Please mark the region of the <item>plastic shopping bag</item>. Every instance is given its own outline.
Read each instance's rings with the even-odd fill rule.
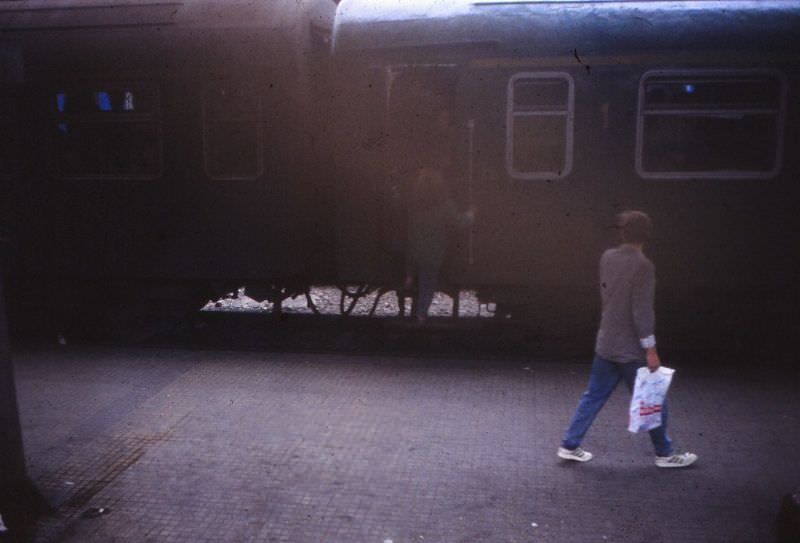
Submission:
[[[652,372],[646,367],[639,368],[637,374],[629,411],[630,416],[628,430],[635,433],[641,430],[649,430],[659,427],[662,423],[662,408],[675,370],[661,366],[656,371]]]

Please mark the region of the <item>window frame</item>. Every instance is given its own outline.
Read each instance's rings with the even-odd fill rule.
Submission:
[[[637,117],[635,153],[635,168],[638,175],[645,179],[681,180],[686,179],[767,179],[775,177],[780,173],[783,164],[784,142],[788,86],[785,74],[775,69],[658,69],[645,71],[640,78],[638,90]],[[776,149],[773,167],[768,171],[738,170],[701,170],[688,172],[672,171],[645,171],[643,162],[645,105],[645,84],[650,77],[673,77],[712,77],[727,76],[731,78],[741,77],[764,76],[776,79],[779,85],[779,104],[777,110],[766,109],[740,108],[723,107],[712,110],[721,114],[752,114],[757,111],[768,113],[774,112],[776,123]],[[687,114],[688,109],[656,113],[656,115],[676,115]],[[707,110],[690,110],[694,113]]]
[[[507,174],[513,179],[532,180],[540,180],[561,179],[567,177],[573,170],[574,146],[575,87],[573,77],[568,72],[518,72],[511,76],[507,85],[506,122],[506,134],[505,165]],[[535,171],[527,172],[514,170],[514,121],[516,116],[566,116],[564,167],[560,172],[552,171]],[[522,113],[515,113],[514,104],[514,86],[520,79],[543,80],[561,79],[567,82],[568,87],[567,100],[564,111],[526,111]]]
[[[210,82],[202,87],[201,102],[201,114],[203,149],[203,166],[206,176],[213,181],[254,181],[260,179],[264,174],[265,165],[264,156],[263,98],[262,94],[258,90],[258,86],[249,82],[229,80]],[[207,98],[210,90],[217,89],[227,84],[236,84],[236,88],[251,91],[256,100],[257,108],[255,115],[256,133],[256,142],[257,172],[253,175],[213,175],[209,166],[209,123],[220,122],[249,122],[240,120],[220,118],[209,119],[207,108]]]
[[[145,79],[114,81],[103,81],[96,79],[82,81],[73,81],[57,86],[53,86],[47,97],[50,104],[50,121],[55,128],[61,123],[100,124],[119,124],[153,122],[156,129],[157,172],[152,174],[110,174],[90,173],[68,174],[60,171],[57,163],[51,158],[50,169],[54,178],[65,180],[123,180],[150,181],[162,178],[164,174],[164,125],[162,105],[162,90],[159,83],[151,79]],[[109,113],[61,113],[53,105],[52,99],[61,92],[70,93],[81,91],[96,93],[99,89],[123,87],[127,85],[149,87],[153,92],[154,106],[150,113]],[[49,137],[49,144],[53,149],[58,145],[52,133]]]

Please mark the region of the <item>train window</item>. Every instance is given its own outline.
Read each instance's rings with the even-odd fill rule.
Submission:
[[[161,128],[158,91],[155,86],[142,83],[134,84],[71,88],[56,91],[52,96],[54,114],[52,135],[54,168],[58,176],[68,178],[129,178],[138,179],[159,177],[162,169]]]
[[[508,86],[507,113],[506,169],[511,177],[519,179],[550,179],[568,176],[572,167],[573,125],[574,111],[574,86],[572,78],[567,73],[518,73],[511,77]]]
[[[225,180],[246,179],[255,179],[263,173],[261,107],[261,102],[254,90],[236,84],[210,86],[206,88],[203,101],[204,145],[205,168],[208,176],[213,179]]]
[[[645,74],[640,83],[636,157],[636,169],[641,176],[647,178],[766,178],[777,174],[781,165],[786,86],[783,77],[774,71],[736,71],[656,71]]]

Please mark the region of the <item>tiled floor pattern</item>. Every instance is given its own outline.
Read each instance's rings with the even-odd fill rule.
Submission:
[[[39,525],[37,542],[154,542],[421,543],[538,542],[769,542],[781,494],[800,484],[797,371],[699,367],[680,362],[671,394],[672,433],[678,446],[697,451],[701,462],[689,470],[668,471],[655,469],[647,435],[629,435],[626,428],[626,394],[622,386],[601,413],[584,444],[597,458],[586,465],[564,464],[555,457],[555,449],[588,376],[588,360],[487,360],[313,355],[147,348],[72,348],[15,353],[20,406],[30,474],[59,511]],[[91,507],[110,507],[109,515],[83,520],[81,513]]]

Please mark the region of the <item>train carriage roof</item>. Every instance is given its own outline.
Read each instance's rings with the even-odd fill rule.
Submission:
[[[209,28],[244,27],[257,27],[265,29],[278,29],[290,27],[296,23],[298,13],[305,12],[320,27],[330,27],[334,4],[332,0],[109,0],[0,0],[0,33],[31,30],[57,30],[149,26],[167,27],[172,26]]]
[[[23,60],[26,74],[68,71],[75,74],[110,72],[150,73],[162,69],[167,73],[213,71],[226,73],[256,67],[286,66],[288,70],[301,64],[298,56],[314,47],[322,51],[331,29],[336,6],[334,0],[0,0],[0,43],[14,44]]]
[[[389,52],[406,55],[413,50],[417,58],[428,53],[440,56],[562,56],[576,50],[585,55],[598,54],[606,55],[709,50],[746,53],[771,52],[787,57],[800,51],[800,1],[788,0],[749,1],[745,0],[654,1],[506,0],[343,0],[338,6],[334,32],[334,53],[346,58],[354,52],[382,54]]]

